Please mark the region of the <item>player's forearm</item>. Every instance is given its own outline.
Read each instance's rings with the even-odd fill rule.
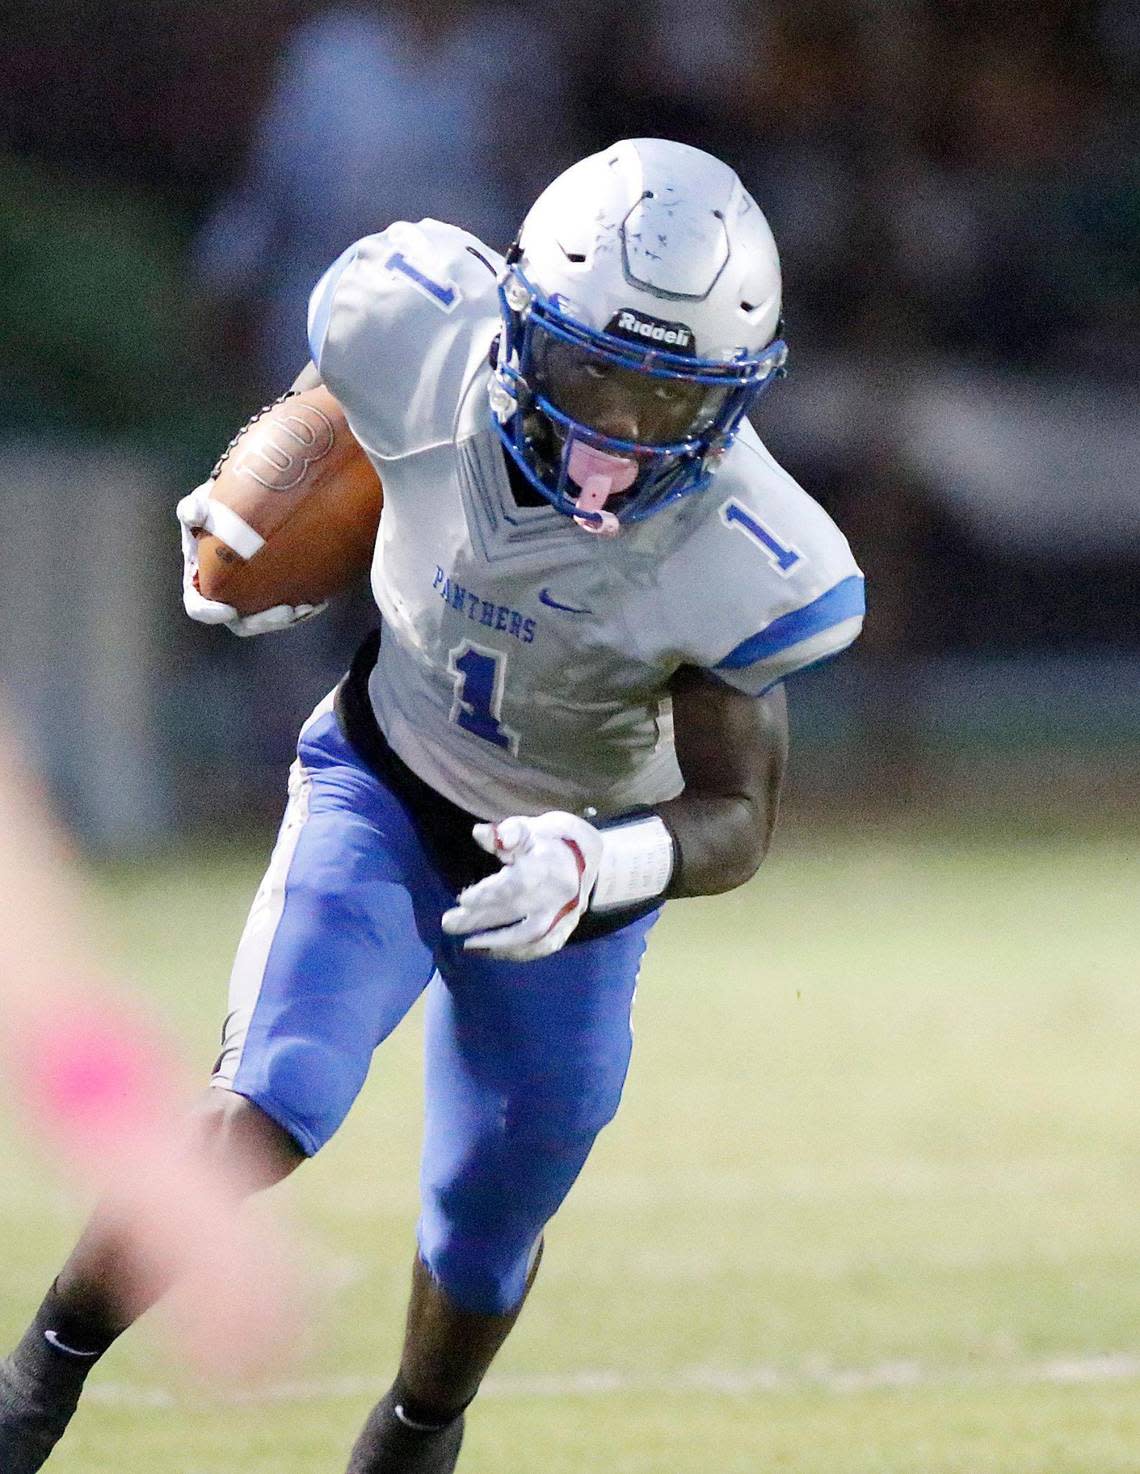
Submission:
[[[675,837],[678,862],[666,893],[670,897],[716,894],[746,883],[756,872],[768,851],[775,826],[778,808],[779,784],[777,779],[771,791],[758,797],[684,794],[655,808]]]
[[[671,685],[676,751],[685,786],[680,796],[658,805],[656,810],[675,838],[676,864],[666,894],[673,897],[720,893],[750,880],[767,853],[775,827],[788,750],[787,709],[782,688],[758,697],[748,697],[692,671],[680,671]]]

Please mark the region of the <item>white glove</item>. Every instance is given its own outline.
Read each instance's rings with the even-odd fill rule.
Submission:
[[[198,584],[197,533],[209,526],[210,482],[196,488],[178,502],[176,512],[180,526],[183,560],[183,605],[190,618],[206,625],[222,624],[241,637],[255,636],[283,629],[319,614],[327,604],[279,605],[252,615],[241,616],[232,605],[208,599],[200,591]]]
[[[496,824],[477,824],[472,833],[482,848],[502,859],[503,869],[460,892],[457,906],[443,914],[442,927],[449,934],[466,935],[464,949],[515,961],[535,960],[553,954],[566,943],[587,908],[602,857],[603,835],[583,818],[555,810],[534,818],[512,816]]]

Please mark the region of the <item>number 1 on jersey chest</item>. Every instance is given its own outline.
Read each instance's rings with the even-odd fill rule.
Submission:
[[[507,655],[465,639],[448,653],[448,669],[453,678],[453,697],[450,719],[466,731],[512,753],[517,753],[519,736],[500,722],[506,675]]]

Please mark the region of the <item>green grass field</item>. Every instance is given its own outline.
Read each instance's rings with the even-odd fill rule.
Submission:
[[[1140,1015],[1137,996],[1140,859],[1134,836],[852,832],[786,837],[759,880],[733,896],[675,905],[654,934],[637,1004],[635,1061],[623,1108],[549,1235],[547,1259],[532,1302],[471,1417],[462,1474],[903,1474],[1110,1474],[1140,1470]],[[279,1194],[310,1245],[322,1307],[304,1354],[275,1384],[255,1392],[207,1395],[181,1381],[149,1329],[121,1342],[94,1375],[88,1402],[49,1468],[59,1474],[339,1474],[360,1420],[393,1371],[412,1247],[421,1102],[415,1014],[378,1056],[371,1083],[340,1138]],[[230,956],[261,858],[199,856],[107,876],[108,915],[133,975],[150,990],[193,1060],[211,1061]],[[1,1188],[0,1335],[15,1338],[79,1224],[80,1208],[8,1133]]]

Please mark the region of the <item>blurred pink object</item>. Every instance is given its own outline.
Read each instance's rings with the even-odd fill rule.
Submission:
[[[157,1124],[164,1092],[172,1077],[171,1061],[164,1059],[157,1040],[143,1033],[138,1021],[121,1008],[113,1018],[89,998],[73,999],[68,1013],[60,1018],[28,1020],[12,1044],[20,1092],[38,1127],[71,1155],[78,1154],[80,1167],[88,1148],[98,1152],[116,1143],[122,1143]]]
[[[136,1003],[107,981],[98,964],[72,862],[41,797],[0,729],[0,888],[7,919],[0,931],[0,1054],[7,1071],[10,1098],[53,1157],[86,1190],[98,1193],[128,1246],[130,1289],[142,1307],[169,1282],[177,1286],[164,1307],[181,1358],[204,1376],[229,1380],[278,1367],[300,1330],[297,1289],[282,1237],[261,1210],[238,1205],[255,1184],[253,1172],[229,1168],[224,1175],[197,1153],[185,1121],[191,1091],[161,1033]]]

